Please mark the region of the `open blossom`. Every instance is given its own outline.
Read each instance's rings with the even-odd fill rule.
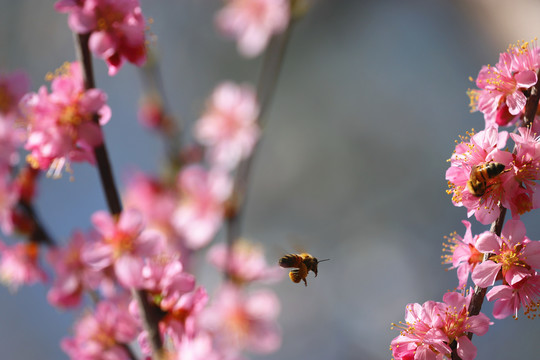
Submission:
[[[512,153],[501,150],[506,144],[508,132],[500,132],[494,127],[489,127],[473,135],[468,142],[463,141],[458,144],[450,160],[451,164],[445,175],[450,188],[447,192],[452,195],[452,202],[457,206],[466,206],[468,216],[475,215],[476,219],[483,224],[492,223],[500,214],[499,202],[505,203],[513,194],[506,192],[503,186],[507,179],[512,176],[509,172],[504,172],[497,176],[488,180],[485,193],[480,196],[472,195],[467,186],[472,171],[476,166],[494,162],[501,163],[508,169],[513,159]]]
[[[25,133],[23,129],[16,124],[20,117],[19,108],[19,101],[28,90],[29,86],[29,77],[23,72],[18,71],[10,74],[0,74],[0,170],[6,170],[17,164],[19,158],[17,150],[24,143]]]
[[[402,329],[399,336],[393,339],[391,346],[392,354],[396,360],[425,360],[450,358],[451,352],[450,345],[453,341],[457,342],[457,355],[464,360],[470,360],[476,357],[477,350],[467,335],[468,331],[480,337],[487,332],[490,324],[489,319],[483,314],[468,317],[468,306],[471,296],[465,296],[456,292],[448,292],[443,297],[443,302],[428,301],[421,305],[416,303],[406,305],[405,324],[395,325]]]
[[[227,273],[228,277],[236,284],[240,285],[256,281],[270,282],[280,280],[283,274],[279,266],[269,266],[265,260],[264,253],[262,248],[244,239],[234,242],[231,252],[224,243],[214,245],[209,251],[207,255],[208,260],[220,270]]]
[[[47,294],[47,298],[50,303],[56,306],[67,308],[76,306],[80,304],[84,291],[91,289],[96,289],[101,285],[103,290],[112,289],[113,285],[110,279],[105,278],[104,273],[93,270],[82,260],[81,255],[83,247],[88,240],[86,236],[81,232],[77,230],[71,237],[68,244],[64,247],[56,247],[50,250],[47,257],[50,265],[54,268],[56,277],[52,286]]]
[[[89,48],[95,55],[105,60],[109,68],[109,75],[116,75],[125,59],[134,64],[141,66],[146,60],[145,31],[145,21],[138,0],[60,0],[55,3],[55,9],[60,12],[69,13],[68,22],[71,30],[79,34],[85,34],[90,33]]]
[[[498,63],[494,66],[485,66],[480,70],[476,83],[480,90],[473,90],[469,92],[472,106],[483,113],[486,121],[486,126],[501,125],[508,125],[523,114],[527,98],[524,92],[536,84],[537,80],[537,71],[540,67],[540,53],[536,43],[525,42],[510,46],[507,52],[500,54]]]
[[[271,37],[276,34],[283,32],[288,25],[290,14],[290,6],[288,0],[226,0],[226,6],[216,15],[216,22],[218,27],[224,34],[234,38],[238,41],[238,49],[241,54],[247,57],[254,57],[260,54],[266,47]]]
[[[537,182],[540,178],[540,143],[534,134],[528,129],[521,127],[518,128],[519,134],[509,134],[515,143],[514,159],[510,173],[513,176],[504,184],[507,194],[514,194],[514,196],[507,197],[507,201],[503,204],[505,207],[510,208],[514,217],[529,211],[540,207],[540,197],[538,194],[539,186]]]
[[[83,250],[82,259],[97,271],[113,266],[115,274],[121,284],[127,288],[140,287],[142,280],[141,276],[145,258],[159,254],[163,247],[163,237],[160,232],[149,229],[145,229],[142,215],[136,210],[129,209],[122,212],[117,220],[105,211],[97,211],[92,217],[92,221],[100,236],[99,240],[89,244]]]
[[[540,268],[540,241],[532,241],[527,238],[524,224],[518,220],[508,220],[504,226],[500,237],[491,232],[485,232],[479,236],[476,246],[480,252],[485,253],[492,254],[488,260],[476,266],[471,276],[475,284],[484,288],[494,284],[500,272],[504,283],[513,286],[528,277],[534,275],[534,269]]]
[[[497,319],[502,319],[511,315],[517,319],[518,313],[522,306],[525,308],[524,314],[530,318],[536,317],[540,302],[540,276],[537,272],[533,274],[512,285],[498,285],[493,287],[486,295],[487,301],[495,301],[493,309],[493,316]]]
[[[159,301],[158,305],[165,311],[169,310],[178,301],[181,296],[193,290],[195,286],[195,277],[183,270],[183,266],[176,256],[171,256],[167,254],[163,254],[147,259],[141,273],[142,279],[141,288],[145,289]]]
[[[246,350],[263,354],[272,352],[278,349],[281,343],[281,334],[275,320],[279,312],[279,300],[273,293],[267,290],[260,290],[248,295],[243,293],[237,286],[227,285],[222,288],[214,299],[213,304],[206,310],[201,320],[201,326],[214,336],[218,349],[233,354]]]
[[[471,227],[471,223],[463,219],[462,223],[466,226],[466,231],[463,237],[454,232],[448,240],[448,245],[444,244],[444,250],[450,254],[443,256],[444,263],[452,265],[451,269],[457,268],[457,274],[459,282],[458,288],[463,288],[466,286],[469,274],[483,259],[483,254],[478,251],[475,246],[478,239],[478,235],[472,236]]]
[[[195,135],[198,141],[207,146],[211,163],[227,169],[232,169],[242,160],[250,155],[260,135],[260,131],[257,120],[260,111],[255,92],[251,87],[244,85],[238,85],[231,82],[226,82],[219,85],[214,91],[208,104],[207,109],[201,118],[196,122]]]
[[[64,166],[69,161],[85,161],[95,163],[93,148],[102,143],[102,134],[98,124],[93,122],[93,114],[98,114],[100,123],[104,124],[110,119],[110,108],[106,105],[107,95],[99,89],[84,90],[83,79],[79,63],[64,63],[51,85],[51,93],[49,94],[45,86],[41,87],[37,93],[28,93],[21,101],[21,107],[27,122],[28,137],[25,147],[30,153],[27,158],[28,162],[35,168],[44,170],[48,169],[53,176],[59,176]]]
[[[213,170],[207,171],[203,167],[196,165],[191,165],[182,169],[178,177],[178,186],[180,193],[180,201],[173,215],[173,225],[179,233],[183,235],[187,247],[191,249],[198,249],[208,244],[219,229],[223,220],[224,204],[231,192],[232,188],[232,184],[231,180],[226,173],[219,170]]]
[[[130,360],[132,358],[124,346],[134,340],[139,331],[139,325],[133,316],[131,316],[124,304],[111,301],[102,301],[96,305],[94,313],[89,313],[85,315],[76,323],[74,331],[74,337],[62,339],[61,348],[68,354],[71,359],[82,360]]]
[[[20,285],[46,281],[47,276],[40,266],[38,261],[39,249],[39,245],[33,242],[25,243],[18,243],[12,246],[8,246],[0,241],[0,280],[8,285],[13,289],[17,289]]]

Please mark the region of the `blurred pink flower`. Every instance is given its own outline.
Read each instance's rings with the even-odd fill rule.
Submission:
[[[95,55],[105,60],[109,68],[109,75],[113,76],[118,72],[125,58],[130,62],[140,66],[146,61],[145,29],[146,25],[138,0],[60,0],[55,3],[55,9],[60,12],[69,14],[68,22],[72,31],[81,34],[90,33],[89,48]]]
[[[167,247],[173,252],[180,252],[182,256],[182,261],[187,260],[188,252],[184,251],[183,242],[180,234],[176,231],[172,221],[174,212],[179,201],[179,195],[173,184],[168,186],[162,181],[141,172],[136,172],[129,175],[128,184],[124,196],[124,203],[127,208],[132,208],[141,212],[144,218],[146,228],[159,230],[165,235]]]
[[[393,339],[390,347],[395,360],[427,359],[444,359],[450,356],[452,351],[449,345],[455,340],[457,344],[457,355],[464,360],[473,360],[476,356],[477,350],[467,335],[468,331],[480,337],[487,333],[490,323],[489,319],[482,313],[475,316],[468,316],[468,306],[471,296],[465,296],[456,292],[448,292],[443,297],[443,302],[428,301],[421,305],[416,303],[406,305],[405,324],[401,325],[394,325],[402,330],[399,336]]]
[[[144,259],[159,254],[163,248],[163,237],[160,232],[149,229],[145,229],[142,215],[136,210],[129,209],[122,212],[117,220],[105,211],[97,211],[92,217],[92,221],[100,236],[100,240],[83,247],[82,259],[96,270],[102,270],[108,267],[112,266],[120,284],[127,288],[139,288],[142,284],[142,270],[144,266]]]
[[[514,195],[504,190],[503,185],[507,179],[512,176],[509,172],[502,173],[489,181],[485,193],[481,196],[476,196],[470,193],[467,184],[470,178],[472,169],[479,165],[483,165],[493,161],[503,164],[506,169],[510,168],[513,157],[511,153],[500,149],[505,147],[508,136],[508,132],[500,132],[494,127],[489,127],[471,136],[469,140],[458,143],[450,160],[451,165],[446,172],[446,176],[450,189],[446,191],[452,195],[452,201],[455,206],[465,206],[469,217],[474,214],[477,220],[483,224],[490,224],[500,215],[500,209],[498,205],[500,201],[504,204],[508,197]]]
[[[188,290],[185,286],[180,292],[177,286],[174,297],[169,297],[166,301],[162,301],[162,297],[159,292],[150,292],[150,296],[153,302],[161,308],[164,312],[164,316],[159,323],[159,329],[163,338],[169,340],[177,346],[187,339],[192,339],[198,335],[200,329],[197,324],[199,315],[206,305],[208,300],[208,296],[204,287],[199,287],[194,290]],[[151,348],[148,339],[148,335],[146,331],[142,331],[137,339],[143,353],[149,355],[151,354]],[[139,309],[135,301],[131,301],[130,310],[135,317],[140,317]],[[191,282],[191,288],[193,288],[193,282]]]
[[[25,95],[21,101],[21,107],[27,122],[28,137],[25,148],[31,152],[27,157],[28,162],[35,168],[44,170],[49,169],[49,174],[59,176],[64,166],[69,161],[85,161],[95,163],[93,148],[102,143],[102,134],[98,124],[93,122],[93,115],[98,113],[100,124],[106,123],[110,117],[110,108],[106,105],[107,95],[99,89],[84,90],[80,66],[78,62],[64,64],[51,84],[51,93],[49,94],[45,86],[41,87],[38,92]]]
[[[180,194],[180,201],[173,215],[173,225],[179,233],[183,235],[187,247],[191,249],[198,249],[208,244],[212,239],[221,226],[223,220],[224,204],[231,192],[232,188],[232,183],[227,173],[219,170],[213,170],[207,171],[203,167],[196,165],[190,165],[182,169],[178,177],[177,184]]]
[[[275,294],[267,290],[259,290],[249,295],[244,294],[237,286],[227,285],[220,289],[212,304],[202,315],[201,326],[214,336],[217,348],[222,351],[234,354],[246,350],[263,354],[270,353],[278,349],[281,343],[281,333],[276,321],[280,308],[279,301]]]
[[[25,243],[18,243],[12,246],[8,246],[0,241],[0,280],[9,286],[11,289],[16,290],[20,285],[27,284],[32,284],[38,282],[44,282],[47,278],[46,274],[42,269],[38,263],[39,245],[33,242]]]
[[[112,288],[112,285],[102,272],[99,272],[92,269],[82,260],[81,256],[83,247],[89,240],[89,236],[85,236],[82,232],[76,230],[71,237],[68,244],[64,247],[55,247],[50,250],[47,258],[49,263],[56,272],[56,277],[52,286],[47,294],[47,298],[50,303],[55,306],[66,308],[74,307],[79,305],[85,290],[96,289],[101,285],[105,285],[105,288]]]
[[[90,313],[85,315],[76,323],[73,338],[64,338],[61,343],[61,347],[68,355],[71,359],[78,360],[130,360],[132,358],[124,346],[134,340],[139,331],[139,325],[135,319],[131,316],[124,305],[110,301],[103,301],[97,304],[94,313]]]
[[[454,232],[448,240],[448,244],[443,244],[443,251],[451,253],[443,256],[444,262],[446,264],[451,264],[450,269],[457,269],[457,274],[459,282],[458,288],[465,288],[470,273],[483,259],[483,254],[478,251],[475,246],[478,239],[478,235],[472,236],[470,222],[463,220],[462,223],[466,226],[466,231],[463,237]]]
[[[187,272],[183,271],[183,265],[177,258],[165,253],[151,258],[147,260],[142,270],[142,279],[141,288],[145,289],[159,301],[157,305],[161,307],[164,311],[168,311],[179,300],[181,296],[193,290],[195,286],[195,277]]]
[[[288,24],[290,15],[290,5],[288,0],[226,0],[226,5],[216,16],[217,27],[226,35],[236,39],[238,43],[238,49],[241,54],[246,57],[254,57],[260,54],[266,47],[271,37],[276,34],[283,32],[286,28]]]
[[[260,109],[257,100],[255,92],[251,87],[244,85],[238,85],[231,82],[225,82],[216,87],[207,106],[207,110],[197,122],[195,126],[195,135],[199,142],[208,147],[210,163],[228,169],[232,169],[237,166],[239,162],[250,155],[260,135],[260,130],[257,122]]]
[[[278,281],[284,276],[279,266],[269,266],[265,259],[263,249],[259,246],[245,240],[235,241],[231,252],[229,253],[226,245],[222,243],[214,245],[207,254],[208,261],[222,271],[227,273],[230,279],[236,284],[241,285],[255,281],[269,282]]]

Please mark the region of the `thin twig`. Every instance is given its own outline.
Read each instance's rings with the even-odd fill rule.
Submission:
[[[25,215],[29,217],[32,222],[33,227],[32,232],[29,236],[29,240],[38,243],[44,244],[52,247],[56,246],[56,243],[45,228],[35,210],[33,204],[28,202],[21,199],[18,203],[17,206],[23,210]]]
[[[538,105],[540,98],[540,81],[536,81],[538,82],[531,88],[531,92],[527,101],[525,108],[524,119],[524,123],[527,128],[531,127],[537,112]],[[537,77],[540,79],[540,69],[537,73]]]
[[[132,293],[139,306],[143,326],[148,335],[153,355],[153,359],[157,360],[162,358],[163,350],[163,343],[159,332],[158,323],[161,318],[158,309],[150,304],[145,291],[133,289]],[[104,142],[94,150],[101,181],[106,197],[107,203],[111,214],[118,216],[122,210],[122,206],[110,164],[107,150]],[[95,87],[95,83],[93,75],[92,60],[88,46],[89,34],[80,34],[75,35],[77,54],[79,60],[83,67],[85,89],[90,89]],[[97,113],[93,119],[99,125]]]
[[[273,37],[268,46],[266,51],[258,81],[257,92],[257,98],[259,101],[260,110],[258,119],[258,123],[262,130],[265,124],[264,117],[271,102],[276,89],[277,83],[284,59],[285,54],[295,20],[290,20],[289,24],[283,34]],[[249,181],[252,170],[252,165],[260,143],[260,138],[251,154],[239,164],[234,181],[232,194],[229,203],[229,208],[226,212],[226,235],[228,252],[227,259],[231,259],[233,244],[238,240],[241,235],[242,229],[242,221],[247,199]],[[228,264],[225,271],[225,277],[228,278]]]

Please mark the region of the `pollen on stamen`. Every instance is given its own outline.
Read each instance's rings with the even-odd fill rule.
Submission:
[[[452,264],[453,259],[452,259],[454,251],[458,245],[457,232],[455,231],[451,233],[450,232],[449,236],[444,236],[444,239],[442,245],[442,249],[443,255],[441,255],[441,259],[444,260],[440,263],[443,264]],[[449,269],[444,269],[447,270]]]
[[[68,75],[70,74],[71,63],[69,62],[64,62],[62,65],[53,72],[48,72],[45,76],[45,80],[47,81],[51,81],[58,77]]]

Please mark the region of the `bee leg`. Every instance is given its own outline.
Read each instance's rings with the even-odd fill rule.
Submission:
[[[307,287],[307,283],[306,278],[301,279],[304,281],[306,287]]]

